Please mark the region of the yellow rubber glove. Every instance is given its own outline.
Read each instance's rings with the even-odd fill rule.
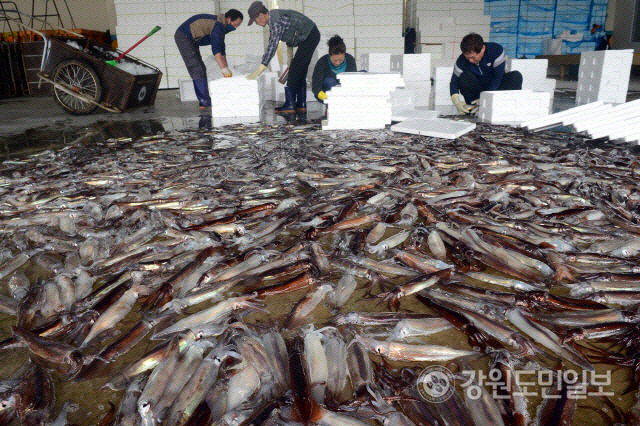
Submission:
[[[292,62],[294,54],[294,50],[293,46],[287,46],[288,60],[288,66],[290,66]]]
[[[457,93],[451,96],[452,101],[456,108],[459,114],[466,114],[470,113],[474,106],[466,104],[460,94]]]
[[[232,77],[232,73],[230,69],[227,67],[221,69],[222,73],[225,78],[228,77]]]
[[[320,91],[318,94],[318,99],[322,101],[324,101],[327,97],[326,93],[324,91]]]
[[[254,80],[258,78],[266,69],[268,67],[264,66],[266,65],[260,64],[256,71],[248,75],[247,76],[246,78],[250,80]]]

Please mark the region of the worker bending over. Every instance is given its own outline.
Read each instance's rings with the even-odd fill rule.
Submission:
[[[347,53],[345,44],[342,38],[338,35],[334,35],[328,42],[328,54],[320,57],[314,68],[312,79],[312,91],[314,95],[321,103],[326,99],[326,92],[338,84],[337,75],[343,72],[357,72],[356,62],[353,56]]]
[[[490,42],[485,43],[480,35],[475,33],[470,33],[463,38],[460,45],[462,53],[456,61],[450,83],[450,92],[452,101],[459,114],[469,114],[474,113],[478,110],[480,93],[484,91],[509,90],[522,90],[522,76],[520,72],[516,71],[505,73],[506,56],[501,45]]]
[[[199,46],[211,45],[213,55],[221,70],[224,77],[231,77],[232,73],[227,64],[224,38],[226,34],[238,28],[244,19],[242,13],[235,9],[231,9],[223,15],[201,14],[194,15],[179,26],[174,35],[174,39],[194,84],[195,93],[201,108],[211,107],[211,101],[208,88],[206,69],[199,50]]]
[[[248,79],[256,79],[265,71],[270,61],[276,53],[279,41],[285,42],[288,47],[289,65],[288,78],[285,88],[285,103],[276,109],[276,113],[306,112],[306,77],[311,59],[320,39],[320,34],[316,25],[312,20],[299,12],[293,10],[281,9],[268,10],[261,1],[254,1],[247,10],[250,18],[248,26],[254,22],[263,27],[269,24],[270,34],[267,48],[256,71],[247,76]],[[294,57],[293,53],[293,47],[297,47]]]

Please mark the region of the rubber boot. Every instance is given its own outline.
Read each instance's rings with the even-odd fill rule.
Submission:
[[[276,113],[295,113],[295,107],[296,89],[291,88],[285,85],[285,102],[282,106],[274,108]]]
[[[302,85],[304,86],[299,87],[296,92],[296,96],[295,111],[299,113],[304,112],[306,112],[306,102],[307,90],[306,85]]]
[[[208,83],[206,78],[202,79],[193,80],[195,92],[197,98],[199,102],[201,108],[211,108],[211,101],[208,89]]]

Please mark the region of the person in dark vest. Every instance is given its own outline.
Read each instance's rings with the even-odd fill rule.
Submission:
[[[450,83],[450,93],[452,101],[459,114],[472,114],[478,110],[480,93],[484,91],[509,90],[521,90],[523,78],[519,70],[505,73],[506,57],[504,50],[500,44],[489,42],[485,43],[480,35],[475,33],[470,33],[463,38],[460,45],[462,53],[456,61]]]
[[[327,98],[326,92],[338,84],[337,75],[343,72],[356,72],[357,68],[355,58],[346,52],[346,47],[342,38],[339,35],[335,35],[328,41],[329,53],[321,57],[316,64],[313,72],[312,81],[312,91],[314,95],[321,103]]]
[[[243,14],[235,9],[231,9],[223,15],[198,14],[191,17],[178,27],[175,33],[174,38],[177,46],[184,61],[190,76],[193,80],[195,92],[201,108],[211,108],[211,101],[208,88],[206,69],[199,50],[199,46],[211,45],[213,55],[221,70],[224,77],[231,77],[232,73],[228,67],[224,40],[226,34],[238,28],[243,20]]]
[[[248,9],[249,21],[248,26],[255,22],[262,27],[269,25],[270,33],[267,49],[257,70],[247,76],[248,79],[256,79],[265,71],[270,61],[276,53],[279,41],[285,42],[288,46],[290,62],[288,73],[288,78],[285,88],[285,103],[275,110],[279,113],[306,112],[306,78],[310,62],[320,39],[320,33],[315,23],[310,19],[301,13],[293,10],[283,9],[274,9],[270,11],[265,7],[261,1],[254,1]],[[291,59],[294,47],[298,47],[292,60]]]

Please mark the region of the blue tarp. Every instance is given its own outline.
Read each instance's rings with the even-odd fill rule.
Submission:
[[[608,0],[485,0],[485,14],[492,16],[491,25],[490,40],[501,44],[510,57],[525,57],[532,58],[543,53],[544,40],[560,37],[563,32],[567,31],[578,38],[582,37],[581,41],[563,41],[562,46],[562,53],[578,53],[585,51],[595,50],[596,40],[602,33],[592,34],[591,29],[594,24],[599,24],[603,29],[607,14]]]

